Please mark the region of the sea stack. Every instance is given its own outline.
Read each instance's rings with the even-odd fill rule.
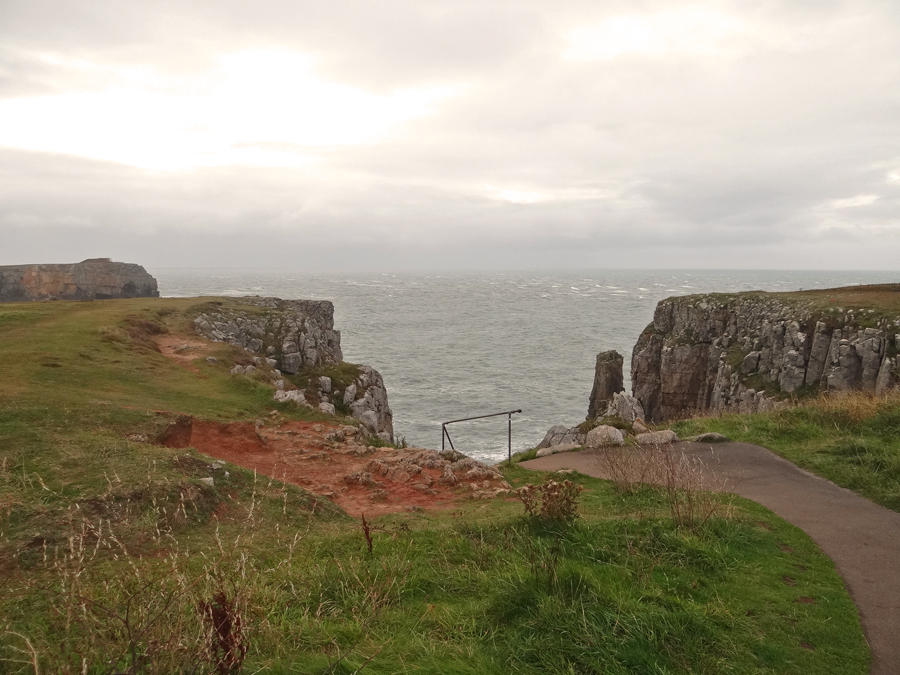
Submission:
[[[608,406],[615,394],[624,390],[623,367],[623,356],[614,350],[598,353],[596,361],[595,376],[588,409],[588,419],[597,418],[605,414]]]

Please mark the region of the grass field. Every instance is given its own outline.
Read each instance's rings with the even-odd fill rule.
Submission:
[[[619,495],[610,483],[576,475],[569,477],[582,488],[578,518],[570,522],[528,517],[517,499],[461,500],[453,511],[388,514],[364,526],[324,499],[230,465],[219,472],[213,486],[199,479],[209,473],[208,457],[128,439],[155,435],[179,413],[220,420],[254,420],[276,409],[290,419],[319,414],[273,403],[270,389],[253,378],[228,376],[228,365],[241,356],[225,345],[216,346],[217,368],[199,359],[190,370],[151,349],[155,332],[185,332],[197,299],[0,305],[0,672],[25,673],[634,673],[866,673],[869,657],[854,606],[832,564],[803,533],[752,502],[723,496],[719,514],[698,527],[675,526],[663,492],[647,488]],[[548,476],[515,466],[504,469],[513,486],[543,482]]]

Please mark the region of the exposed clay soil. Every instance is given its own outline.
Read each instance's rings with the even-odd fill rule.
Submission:
[[[319,422],[281,421],[255,425],[243,422],[225,423],[192,420],[189,438],[182,430],[171,445],[178,447],[192,446],[204,454],[298,486],[331,499],[351,515],[375,515],[406,510],[452,508],[458,500],[469,498],[490,498],[507,493],[509,486],[497,470],[460,455],[442,455],[434,450],[378,448],[362,444],[357,427]]]

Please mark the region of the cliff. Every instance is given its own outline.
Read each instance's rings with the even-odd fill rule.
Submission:
[[[0,302],[13,302],[43,300],[84,300],[147,297],[159,297],[156,280],[142,266],[131,263],[113,262],[106,258],[90,259],[74,264],[51,264],[0,266]]]
[[[648,420],[654,421],[708,411],[758,412],[772,409],[791,396],[802,396],[824,391],[858,390],[879,394],[898,385],[897,350],[900,339],[900,285],[879,285],[790,293],[751,293],[696,295],[662,300],[655,310],[653,322],[644,330],[633,350],[631,372],[633,394],[642,404]]]
[[[340,408],[359,420],[374,434],[389,442],[394,440],[392,414],[382,376],[373,368],[363,365],[344,368],[340,331],[334,329],[333,304],[329,301],[289,300],[267,297],[245,297],[235,301],[223,300],[211,303],[193,319],[195,330],[204,337],[238,346],[255,355],[258,363],[290,376],[308,376],[306,389],[282,390],[275,395],[277,400],[291,400],[298,404],[316,407],[331,413]]]

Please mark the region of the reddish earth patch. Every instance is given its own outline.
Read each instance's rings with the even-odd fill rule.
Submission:
[[[450,508],[463,498],[490,498],[507,493],[509,486],[497,471],[468,458],[442,456],[433,450],[377,448],[363,444],[356,427],[320,422],[282,421],[278,425],[209,422],[194,419],[191,424],[189,440],[185,443],[183,430],[178,434],[181,447],[192,446],[204,454],[298,486],[331,499],[351,515],[374,515],[405,510]]]

